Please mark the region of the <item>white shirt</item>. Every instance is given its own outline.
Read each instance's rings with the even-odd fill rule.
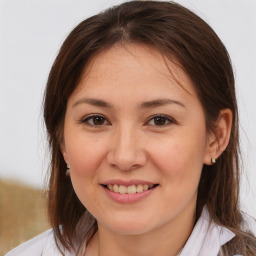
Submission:
[[[213,222],[210,217],[207,208],[205,207],[202,212],[201,216],[197,222],[193,230],[180,255],[181,256],[217,256],[220,250],[220,247],[235,237],[235,234],[228,229],[220,226]],[[58,250],[55,243],[52,229],[51,229],[41,234],[19,246],[8,253],[4,256],[62,256]],[[75,256],[75,253],[71,254],[67,251],[64,256]],[[238,254],[233,256],[239,256]]]

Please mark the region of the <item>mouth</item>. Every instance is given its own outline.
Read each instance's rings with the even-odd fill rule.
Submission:
[[[147,184],[129,185],[129,186],[114,184],[101,184],[102,186],[110,191],[121,194],[134,194],[139,193],[141,192],[150,190],[160,185],[158,184],[153,184],[147,185]]]

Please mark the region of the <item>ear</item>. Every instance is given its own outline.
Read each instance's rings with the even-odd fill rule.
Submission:
[[[222,109],[219,114],[219,117],[215,125],[215,130],[209,134],[208,138],[207,149],[205,155],[204,162],[207,166],[212,164],[212,159],[217,159],[222,153],[226,148],[229,142],[231,132],[232,122],[232,111],[229,109]]]

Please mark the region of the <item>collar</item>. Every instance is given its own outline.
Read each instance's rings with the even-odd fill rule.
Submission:
[[[212,220],[209,214],[207,207],[205,206],[203,209],[202,213],[195,226],[180,255],[181,256],[206,256],[204,255],[211,256],[215,256],[219,253],[221,246],[225,244],[233,238],[235,237],[235,234],[228,229],[217,224]]]

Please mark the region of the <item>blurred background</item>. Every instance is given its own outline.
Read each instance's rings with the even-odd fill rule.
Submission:
[[[0,0],[0,255],[22,242],[47,229],[48,227],[46,215],[43,191],[47,180],[46,175],[48,164],[47,144],[42,119],[42,97],[50,68],[63,41],[71,30],[82,20],[112,5],[124,2],[119,0],[97,0],[91,1],[75,0]],[[243,157],[243,175],[241,191],[241,204],[243,209],[256,218],[256,206],[255,202],[256,190],[256,101],[256,49],[256,0],[250,0],[190,0],[177,0],[177,2],[191,9],[210,24],[226,46],[232,59],[236,77],[237,92],[240,115],[241,138]]]

